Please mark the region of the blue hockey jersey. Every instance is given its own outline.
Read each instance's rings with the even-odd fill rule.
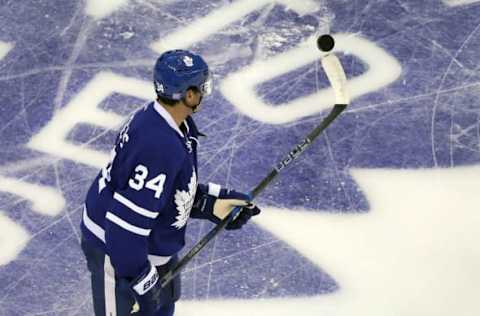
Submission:
[[[160,265],[165,263],[184,246],[186,224],[192,208],[197,188],[197,155],[198,131],[191,117],[187,118],[179,128],[169,113],[158,102],[152,102],[135,113],[120,131],[108,165],[102,169],[92,184],[87,194],[83,218],[81,226],[84,239],[102,248],[109,256],[116,273],[120,277],[136,277],[148,264],[148,260],[155,265]]]

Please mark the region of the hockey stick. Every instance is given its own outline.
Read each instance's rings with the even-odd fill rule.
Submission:
[[[346,77],[342,65],[335,55],[331,54],[325,56],[321,61],[323,68],[334,91],[336,103],[331,111],[314,130],[310,132],[306,138],[293,148],[284,159],[280,161],[266,177],[251,191],[250,196],[252,200],[260,193],[276,178],[280,171],[301,155],[313,142],[337,117],[347,106],[349,102],[349,97],[346,88]],[[240,211],[242,207],[235,207],[227,217],[226,217],[203,237],[175,266],[160,279],[161,285],[163,288],[180,273],[180,272],[202,249],[226,227],[228,223],[234,219]]]

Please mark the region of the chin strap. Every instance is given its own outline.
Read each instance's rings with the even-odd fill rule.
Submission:
[[[197,112],[199,104],[196,105],[188,108],[192,109],[192,112],[195,113]]]

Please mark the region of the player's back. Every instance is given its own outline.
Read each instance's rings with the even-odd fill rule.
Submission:
[[[135,237],[139,235],[150,238],[150,252],[173,254],[184,245],[184,220],[178,221],[178,207],[174,198],[176,191],[186,191],[193,202],[194,193],[189,188],[196,188],[196,142],[190,142],[190,133],[197,128],[190,129],[187,124],[186,136],[182,133],[172,120],[171,116],[158,112],[165,111],[158,107],[158,103],[151,103],[134,114],[121,130],[117,137],[110,161],[101,171],[93,182],[87,194],[86,207],[83,218],[82,230],[87,237],[93,235],[97,238],[88,238],[103,248],[113,234],[109,237],[105,234],[112,221],[121,226]],[[156,228],[156,233],[150,236],[150,232],[154,225],[163,225],[161,230]],[[169,243],[164,242],[160,246],[156,240],[168,239]],[[159,216],[163,220],[152,223]],[[184,215],[188,218],[189,209]],[[194,123],[190,121],[194,128]]]
[[[167,124],[163,124],[158,120],[151,104],[148,104],[131,116],[129,120],[125,123],[117,136],[114,148],[112,149],[110,157],[111,159],[107,166],[101,170],[96,179],[92,184],[87,199],[87,204],[89,208],[104,210],[109,205],[101,205],[105,202],[109,203],[108,199],[113,197],[114,192],[124,190],[132,185],[134,190],[140,186],[140,180],[143,176],[147,177],[146,171],[142,171],[140,166],[146,160],[150,160],[152,156],[164,158],[163,160],[169,161],[173,155],[179,160],[183,159],[182,154],[181,145],[176,136],[171,130]],[[132,178],[132,172],[137,168],[138,172],[133,174],[134,181],[130,181]],[[158,161],[159,165],[163,161]]]

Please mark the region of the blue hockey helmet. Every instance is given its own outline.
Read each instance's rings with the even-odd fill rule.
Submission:
[[[157,59],[154,70],[154,84],[157,95],[166,98],[173,100],[179,100],[185,96],[188,89],[192,87],[196,88],[205,96],[210,94],[212,90],[212,81],[210,72],[208,66],[202,57],[186,50],[172,50],[164,53]]]

